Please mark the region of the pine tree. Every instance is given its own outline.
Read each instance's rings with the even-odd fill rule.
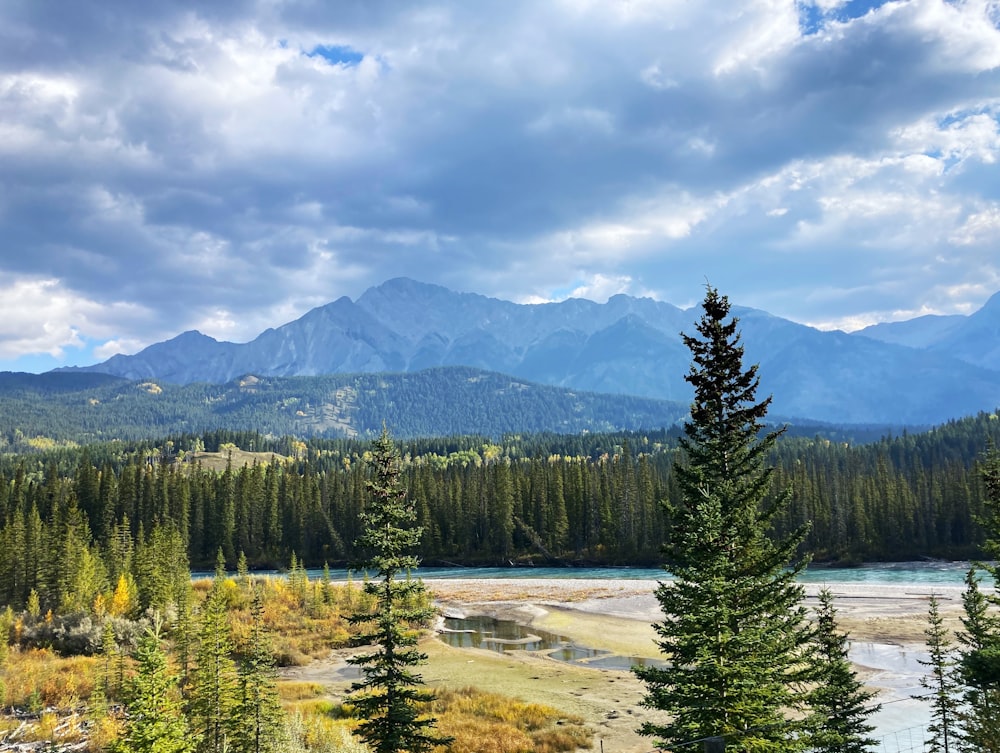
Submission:
[[[980,579],[973,567],[966,575],[966,589],[963,595],[964,614],[962,621],[964,629],[957,637],[961,647],[958,671],[964,690],[962,697],[963,703],[959,713],[960,749],[972,753],[997,753],[1000,749],[1000,621],[990,608],[997,598],[985,595],[979,588]]]
[[[352,624],[373,624],[357,643],[374,645],[374,650],[348,660],[361,668],[363,679],[353,684],[351,700],[363,720],[355,732],[377,753],[416,752],[425,751],[449,741],[430,732],[437,720],[421,713],[417,705],[433,700],[433,694],[420,688],[424,680],[411,669],[427,661],[426,655],[417,649],[417,625],[428,620],[433,611],[425,605],[423,583],[418,579],[397,580],[399,575],[416,567],[419,560],[410,553],[420,539],[421,529],[414,526],[416,511],[401,483],[398,451],[385,427],[373,445],[369,466],[371,476],[366,485],[370,496],[367,510],[363,514],[364,531],[356,544],[372,554],[361,566],[377,573],[377,579],[365,582],[364,591],[375,600],[375,612],[361,611],[349,616]]]
[[[329,566],[327,562],[324,562],[321,579],[322,591],[322,597],[323,603],[329,605],[332,601],[332,593],[331,576]]]
[[[962,694],[963,704],[960,713],[961,741],[960,746],[963,750],[990,753],[1000,751],[1000,616],[997,612],[1000,600],[997,594],[984,594],[979,587],[980,580],[975,569],[970,569],[966,577],[966,589],[963,596],[964,615],[962,619],[964,630],[957,636],[960,644],[959,675],[964,689]],[[985,551],[994,558],[1000,558],[1000,453],[993,445],[985,453],[980,470],[985,490],[984,505],[985,516],[979,521],[986,533]],[[992,577],[994,588],[1000,585],[1000,567],[995,562],[976,565]]]
[[[203,606],[196,655],[196,666],[191,673],[192,686],[189,702],[189,715],[195,728],[202,736],[199,753],[225,753],[232,730],[232,718],[237,696],[237,678],[236,665],[232,658],[233,648],[226,601],[223,589],[224,579],[217,577]]]
[[[13,621],[13,613],[9,605],[0,615],[0,706],[6,701],[6,687],[4,681],[4,666],[7,660],[9,649],[8,645],[10,628]]]
[[[667,503],[671,524],[665,567],[674,577],[660,584],[656,592],[665,619],[653,626],[669,667],[636,667],[635,672],[648,686],[643,706],[666,712],[666,723],[646,722],[639,733],[657,738],[656,746],[668,749],[699,738],[724,737],[730,750],[784,753],[803,749],[804,741],[794,715],[805,710],[804,660],[809,637],[802,589],[795,580],[804,563],[794,558],[806,531],[800,530],[775,542],[767,535],[789,496],[781,493],[768,505],[772,470],[763,464],[779,433],[760,435],[770,398],[756,403],[756,365],[744,370],[736,318],[729,319],[729,300],[708,287],[697,329],[700,337],[682,336],[694,359],[687,380],[694,387],[695,397],[681,443],[687,461],[676,468],[682,498],[675,504]]]
[[[859,680],[848,657],[848,638],[838,630],[832,593],[825,588],[820,591],[815,633],[816,663],[815,686],[810,695],[809,701],[814,729],[810,738],[810,750],[816,753],[866,753],[879,743],[870,736],[875,728],[866,720],[881,707],[870,703],[877,693],[865,689]]]
[[[240,586],[245,589],[249,584],[249,570],[246,556],[242,548],[239,552],[237,563],[237,578]]]
[[[128,685],[128,716],[123,737],[114,746],[116,753],[191,753],[196,747],[197,739],[190,731],[182,711],[176,684],[176,678],[169,668],[166,656],[161,647],[158,629],[149,629],[141,638],[136,649],[137,673]]]
[[[284,719],[277,688],[277,676],[269,634],[264,623],[264,609],[260,587],[254,587],[251,607],[251,624],[246,656],[240,667],[238,700],[234,711],[235,729],[234,748],[241,753],[274,753],[280,749],[283,741]]]
[[[171,523],[157,523],[149,532],[148,536],[143,536],[143,526],[139,528],[139,544],[133,558],[133,571],[140,609],[152,608],[166,611],[176,605],[181,591],[190,588],[190,573],[186,547],[176,526]]]
[[[192,610],[191,606],[192,590],[189,588],[180,592],[172,633],[180,672],[180,680],[182,687],[186,687],[188,681],[194,641],[194,630]]]
[[[221,546],[217,548],[214,574],[215,582],[218,583],[227,577],[226,558],[222,547]]]
[[[98,682],[94,683],[107,700],[118,699],[121,689],[115,681],[114,661],[119,649],[115,635],[113,621],[110,617],[103,622]]]
[[[939,609],[939,602],[934,594],[929,600],[928,617],[928,626],[924,631],[930,658],[919,663],[930,668],[929,674],[920,678],[921,685],[931,693],[921,698],[931,704],[931,723],[927,726],[931,736],[928,749],[930,753],[947,753],[958,750],[957,731],[959,710],[958,685],[953,647]]]

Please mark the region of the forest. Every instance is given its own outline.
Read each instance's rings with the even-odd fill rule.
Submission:
[[[688,407],[683,403],[624,395],[600,394],[536,384],[502,374],[463,367],[445,367],[410,373],[337,374],[308,377],[245,377],[226,384],[175,385],[156,381],[130,381],[100,374],[65,372],[38,374],[0,373],[0,452],[22,452],[56,444],[87,444],[110,440],[152,440],[172,434],[204,432],[220,428],[278,436],[374,438],[385,421],[397,437],[439,436],[473,433],[496,437],[512,431],[577,433],[665,426],[682,419]]]
[[[169,590],[181,568],[212,566],[220,549],[230,569],[242,558],[249,567],[285,567],[294,560],[310,567],[351,565],[362,555],[354,546],[367,500],[364,479],[370,443],[361,440],[270,438],[251,432],[218,431],[199,435],[179,435],[157,442],[113,442],[0,457],[0,603],[23,609],[33,591],[45,610],[89,604],[125,573],[134,578],[143,608],[169,600]],[[507,435],[495,441],[478,435],[400,442],[403,479],[424,533],[417,552],[425,564],[622,565],[659,563],[670,522],[662,501],[676,497],[677,434],[663,431],[652,433]],[[776,537],[809,523],[801,549],[818,561],[846,566],[862,561],[981,556],[984,537],[976,522],[983,509],[984,490],[978,467],[983,451],[1000,440],[1000,420],[985,413],[926,431],[858,443],[827,438],[784,435],[772,449],[776,494],[787,488],[791,497],[775,527]]]

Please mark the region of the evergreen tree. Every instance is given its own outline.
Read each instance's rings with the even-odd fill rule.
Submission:
[[[420,688],[424,681],[412,668],[426,661],[427,655],[417,650],[418,626],[433,614],[424,600],[423,582],[418,579],[399,580],[397,576],[416,567],[419,560],[410,553],[419,541],[423,531],[415,526],[416,512],[401,481],[399,454],[385,427],[373,444],[369,467],[371,474],[366,484],[370,496],[368,508],[363,515],[364,532],[356,544],[371,553],[361,567],[377,572],[377,578],[365,582],[364,589],[375,601],[375,612],[357,612],[348,618],[352,624],[374,624],[357,639],[359,644],[371,644],[375,649],[348,660],[361,668],[363,679],[353,684],[351,699],[363,720],[355,732],[377,753],[417,752],[426,751],[449,740],[431,734],[436,719],[420,713],[418,704],[433,700],[433,694]]]
[[[118,699],[121,689],[115,682],[115,675],[113,671],[114,661],[119,649],[115,636],[112,618],[106,618],[103,624],[98,681],[94,684],[106,700]]]
[[[839,632],[836,621],[836,611],[830,590],[820,590],[815,632],[816,673],[813,679],[816,684],[809,697],[813,728],[810,739],[810,750],[816,753],[866,753],[879,743],[870,736],[875,728],[866,720],[881,707],[870,703],[877,693],[865,689],[858,679],[848,656],[848,637]]]
[[[928,626],[925,631],[930,660],[919,662],[930,669],[929,674],[920,678],[921,685],[931,693],[923,697],[931,706],[931,722],[928,727],[931,737],[929,744],[929,753],[947,753],[958,750],[957,730],[959,713],[958,680],[956,676],[953,646],[943,621],[936,596],[932,595],[929,602],[928,617]]]
[[[238,700],[234,711],[235,729],[234,747],[241,753],[275,753],[281,748],[284,728],[284,716],[277,690],[275,664],[269,634],[264,623],[264,608],[260,589],[255,586],[252,599],[249,643],[240,669]]]
[[[7,660],[9,649],[8,643],[10,626],[12,622],[12,611],[9,606],[0,616],[0,705],[4,704],[6,700],[6,687],[4,681],[4,666]]]
[[[180,673],[180,682],[182,687],[186,687],[189,677],[193,646],[195,641],[193,618],[191,604],[192,590],[189,588],[180,592],[175,619],[172,632]]]
[[[964,629],[957,637],[961,647],[958,671],[964,690],[962,697],[963,703],[959,713],[961,733],[960,749],[972,753],[1000,753],[1000,621],[990,608],[996,597],[989,597],[979,589],[980,580],[974,568],[966,574],[966,589],[963,595],[964,614],[962,621]]]
[[[174,674],[170,671],[166,656],[161,647],[158,629],[149,629],[140,639],[136,650],[137,674],[128,684],[128,715],[123,736],[115,745],[116,753],[192,753],[198,740],[190,731],[182,711]]]
[[[980,580],[975,569],[970,569],[966,577],[966,589],[963,596],[964,615],[962,619],[964,630],[957,636],[960,644],[959,675],[964,688],[961,716],[961,746],[962,750],[989,753],[1000,751],[1000,616],[997,612],[1000,599],[995,592],[987,596],[979,588]],[[980,470],[985,488],[984,514],[980,522],[986,533],[986,551],[991,557],[1000,558],[1000,454],[995,446],[990,446],[984,457]],[[977,565],[992,576],[994,590],[1000,583],[1000,566],[994,562]]]
[[[179,600],[181,591],[190,588],[190,573],[185,544],[176,526],[172,523],[158,523],[150,529],[148,536],[143,535],[143,526],[139,530],[139,544],[133,558],[133,573],[137,588],[139,605],[143,609],[151,608],[164,611],[175,606]]]
[[[233,648],[226,601],[223,589],[224,579],[217,577],[203,606],[196,655],[196,666],[191,673],[192,686],[189,702],[189,715],[195,728],[202,736],[198,753],[226,753],[232,731],[233,712],[237,696],[237,678],[236,665],[232,658]]]
[[[656,592],[665,619],[653,626],[669,667],[636,667],[635,672],[648,686],[642,705],[667,713],[666,723],[646,722],[639,733],[657,738],[656,746],[670,750],[692,740],[723,736],[731,750],[787,753],[804,748],[799,724],[792,720],[805,708],[804,659],[809,638],[802,589],[795,580],[804,563],[795,561],[796,549],[806,533],[802,528],[774,542],[768,534],[788,495],[769,496],[772,471],[764,462],[779,433],[760,435],[770,398],[756,403],[756,365],[744,370],[736,318],[729,319],[729,301],[709,286],[697,330],[700,337],[682,336],[694,359],[687,380],[694,387],[695,397],[681,443],[687,462],[676,469],[682,498],[669,506],[671,525],[665,567],[674,577],[660,584]]]
[[[239,552],[237,563],[237,576],[239,584],[242,588],[246,588],[249,584],[249,570],[246,556],[242,548]]]

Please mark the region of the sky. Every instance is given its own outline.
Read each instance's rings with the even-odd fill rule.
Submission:
[[[356,300],[367,288],[400,276],[525,304],[628,293],[691,307],[710,283],[735,302],[820,328],[846,330],[928,314],[972,314],[1000,287],[1000,2],[977,0],[704,0],[411,0],[231,0],[143,3],[130,0],[8,0],[0,5],[0,370],[36,371],[93,363],[196,329],[220,340],[243,342],[344,295]]]

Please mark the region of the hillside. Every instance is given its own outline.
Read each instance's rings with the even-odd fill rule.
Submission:
[[[205,384],[175,385],[154,380],[133,381],[88,373],[0,374],[0,437],[7,448],[31,441],[40,448],[48,441],[85,443],[113,439],[131,440],[220,429],[306,437],[349,437],[376,434],[384,422],[400,437],[476,434],[490,436],[516,432],[549,432],[572,433],[671,426],[686,414],[687,406],[654,399],[592,393],[545,386],[491,372],[455,367],[394,374],[362,374],[280,378],[248,376],[222,385]]]

